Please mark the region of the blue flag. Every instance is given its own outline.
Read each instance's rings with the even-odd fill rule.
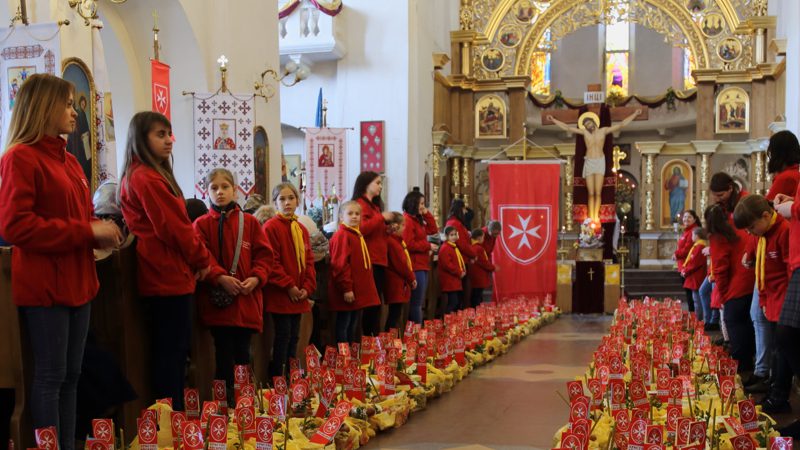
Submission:
[[[315,128],[321,128],[323,125],[323,114],[322,110],[323,106],[323,99],[322,88],[320,88],[318,98],[316,112]]]

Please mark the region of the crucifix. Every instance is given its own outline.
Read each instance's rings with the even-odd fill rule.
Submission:
[[[154,25],[152,30],[154,34],[153,39],[154,58],[157,62],[159,59],[159,51],[160,47],[158,41],[158,32],[160,31],[158,27],[158,15],[157,10],[153,10],[152,17],[153,15]]]
[[[228,92],[226,82],[226,75],[227,69],[226,67],[228,60],[223,53],[218,59],[217,62],[220,66],[221,78],[221,86],[220,91],[224,93]]]
[[[595,273],[593,269],[594,268],[590,268],[588,272],[586,273],[588,273],[590,277],[590,281],[593,281],[593,274]]]

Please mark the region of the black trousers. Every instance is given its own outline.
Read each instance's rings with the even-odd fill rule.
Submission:
[[[471,293],[471,307],[475,308],[482,303],[483,299],[483,296],[484,288],[477,288],[473,287]]]
[[[694,312],[693,292],[691,289],[685,288],[685,292],[687,300],[688,310],[690,312]],[[685,278],[681,275],[682,284],[682,286],[685,281]]]
[[[774,381],[770,391],[770,397],[778,402],[788,401],[790,396],[793,376],[800,376],[800,352],[797,347],[797,342],[800,342],[800,329],[783,325],[777,325],[775,334],[776,354],[776,363],[774,374]]]
[[[271,376],[289,375],[289,359],[295,357],[299,336],[299,330],[301,318],[301,314],[282,314],[272,313],[272,317],[274,326],[274,338],[270,371]]]
[[[402,331],[402,326],[398,323],[401,317],[403,305],[403,303],[392,303],[388,305],[388,314],[386,323],[384,327],[384,331],[388,331],[392,328],[397,328]]]
[[[380,322],[382,306],[377,304],[377,306],[363,308],[362,323],[363,336],[378,336],[381,330]],[[385,272],[386,268],[385,266],[373,265],[373,276],[378,295],[381,300],[381,303],[384,303]]]
[[[752,371],[754,368],[755,344],[755,335],[751,317],[750,316],[750,310],[752,299],[752,293],[747,295],[729,300],[724,305],[723,312],[725,322],[729,336],[731,357],[738,361],[738,368],[740,372]]]
[[[225,380],[227,388],[232,391],[234,384],[234,365],[250,365],[250,350],[251,336],[255,330],[239,327],[211,327],[210,332],[214,340],[215,350],[215,364],[216,362],[215,375],[215,379]]]
[[[183,398],[186,373],[186,365],[190,347],[192,294],[177,296],[146,297],[150,326],[150,335],[152,339],[152,350],[151,373],[154,399],[167,398],[172,398],[174,410],[184,410]]]

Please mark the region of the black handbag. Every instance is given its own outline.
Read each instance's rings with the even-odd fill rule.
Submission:
[[[228,293],[225,289],[220,286],[213,286],[210,291],[209,296],[209,300],[211,304],[219,308],[224,308],[229,306],[234,302],[235,297]],[[238,238],[232,263],[229,273],[231,276],[235,276],[243,240],[244,216],[243,212],[239,210]]]

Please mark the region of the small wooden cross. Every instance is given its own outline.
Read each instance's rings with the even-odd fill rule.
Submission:
[[[586,273],[588,273],[590,277],[590,281],[593,281],[593,274],[595,273],[591,267],[590,270]]]
[[[220,65],[221,69],[225,69],[226,65],[228,61],[224,54],[220,56],[217,61]]]

